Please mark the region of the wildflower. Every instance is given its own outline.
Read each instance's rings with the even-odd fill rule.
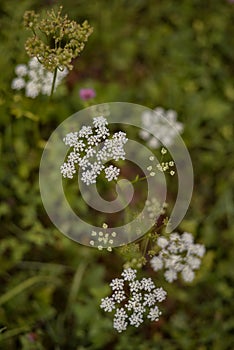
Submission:
[[[141,281],[141,286],[144,291],[149,291],[149,292],[153,290],[155,286],[151,278],[143,278]]]
[[[151,308],[147,317],[148,318],[152,321],[158,321],[159,319],[159,315],[160,317],[161,313],[156,305],[154,308]]]
[[[129,287],[131,292],[137,292],[141,290],[142,284],[137,280],[133,280],[133,282],[132,280],[130,284],[129,282]],[[128,270],[135,271],[137,270],[133,270],[130,268],[128,268]],[[126,271],[125,269],[124,271]]]
[[[16,65],[15,72],[17,74],[17,78],[14,78],[11,85],[12,89],[19,90],[25,89],[25,94],[27,97],[34,98],[40,94],[45,95],[50,95],[52,85],[53,77],[53,73],[49,72],[43,68],[42,64],[38,61],[36,57],[32,57],[29,61],[27,65],[23,64]],[[57,79],[55,83],[55,90],[61,82],[64,77],[68,74],[68,70],[64,69],[63,71],[59,71],[57,75]]]
[[[133,281],[136,277],[136,270],[134,270],[130,268],[127,268],[129,269],[125,269],[122,273],[121,276],[125,277],[124,278],[124,280],[129,281]]]
[[[138,281],[136,274],[136,270],[130,268],[123,270],[121,279],[117,278],[113,279],[110,285],[113,291],[112,296],[101,299],[101,304],[100,306],[104,311],[109,312],[115,311],[113,322],[113,328],[117,330],[119,333],[127,329],[128,325],[139,327],[144,321],[145,316],[152,321],[158,321],[161,314],[160,310],[156,304],[161,302],[166,299],[166,292],[161,288],[157,288],[151,278],[144,278]],[[129,294],[125,291],[130,291],[130,296]]]
[[[157,241],[157,243],[159,247],[164,248],[168,245],[168,240],[164,237],[159,237]]]
[[[73,148],[68,156],[67,161],[60,168],[63,177],[72,178],[76,172],[75,168],[75,164],[77,164],[81,170],[81,181],[88,185],[96,183],[96,180],[99,174],[104,170],[107,181],[117,180],[121,170],[113,165],[107,166],[105,164],[108,160],[113,159],[117,161],[121,159],[125,159],[125,153],[124,146],[127,141],[126,134],[121,131],[114,133],[112,137],[108,138],[110,136],[110,132],[108,128],[108,121],[102,116],[93,118],[93,127],[89,126],[82,126],[79,132],[71,132],[66,135],[63,140],[65,144]]]
[[[157,198],[154,197],[146,201],[145,204],[147,212],[149,219],[154,220],[155,222],[155,218],[161,215],[165,214],[165,204],[164,202],[162,206],[160,203],[157,199]]]
[[[104,298],[101,299],[101,303],[100,307],[103,309],[104,309],[105,312],[111,312],[114,308],[115,310],[115,304],[113,299],[108,297]]]
[[[177,113],[173,110],[167,110],[167,111],[160,107],[157,107],[153,112],[149,111],[145,111],[142,115],[142,126],[148,130],[140,130],[140,137],[147,142],[148,146],[154,149],[159,148],[161,144],[167,147],[173,144],[178,132],[180,134],[183,130],[183,124],[177,121]],[[165,148],[162,148],[161,152],[164,154]]]
[[[168,240],[164,237],[159,237],[157,241],[158,248],[161,248],[159,254],[153,257],[150,262],[154,272],[165,268],[164,276],[166,280],[170,283],[177,279],[178,273],[181,273],[182,279],[187,282],[192,282],[195,276],[194,271],[200,268],[201,258],[205,253],[205,249],[204,245],[198,244],[194,244],[193,237],[190,233],[184,232],[181,236],[177,233],[172,233]]]
[[[11,85],[12,89],[16,90],[20,90],[24,88],[26,84],[24,79],[20,77],[18,77],[14,79],[13,80]]]
[[[24,64],[20,64],[16,66],[15,71],[16,75],[20,77],[23,77],[27,75],[28,71],[28,67]]]
[[[110,167],[105,168],[105,174],[108,181],[117,180],[120,173],[120,169],[117,169],[119,168],[113,166],[113,165],[108,166]]]
[[[163,263],[162,259],[156,256],[152,258],[151,261],[151,265],[154,271],[157,271],[162,269],[163,267]]]
[[[156,166],[154,170],[152,165],[151,165],[147,167],[147,169],[150,173],[149,174],[150,176],[154,176],[156,175],[156,171],[159,170],[161,172],[169,172],[172,177],[175,173],[175,171],[169,169],[174,166],[174,161],[170,161],[168,162],[163,162],[156,164]],[[161,153],[163,155],[165,155],[167,152],[168,151],[164,148],[162,148]],[[154,157],[150,156],[152,157],[149,157],[149,160],[152,161],[154,160]]]
[[[91,246],[96,247],[100,250],[101,250],[104,248],[111,252],[112,251],[112,247],[114,243],[114,239],[116,236],[117,235],[116,232],[108,232],[105,230],[109,227],[108,226],[105,222],[102,226],[104,230],[104,232],[100,231],[97,233],[96,231],[92,231],[91,236],[92,238],[89,243],[90,243]]]
[[[127,313],[126,312],[123,308],[118,308],[120,309],[117,309],[115,314],[113,322],[113,326],[118,332],[122,332],[122,331],[126,330],[128,323],[127,324],[126,320],[128,317]]]
[[[96,95],[95,90],[91,88],[84,88],[80,89],[79,93],[80,97],[83,101],[86,101],[95,97]]]
[[[110,284],[111,287],[113,291],[116,290],[123,290],[124,283],[124,279],[120,279],[116,278],[115,279],[114,278]]]
[[[53,9],[47,12],[46,18],[40,18],[40,16],[33,11],[26,11],[24,15],[24,24],[26,28],[31,30],[34,35],[26,40],[25,47],[26,51],[30,57],[36,57],[41,63],[46,70],[53,72],[56,70],[62,70],[66,68],[71,71],[72,67],[71,61],[78,56],[82,52],[89,37],[93,30],[89,25],[87,21],[84,21],[81,25],[71,20],[69,20],[67,15],[63,16],[61,15],[62,11],[62,5],[56,13]]]

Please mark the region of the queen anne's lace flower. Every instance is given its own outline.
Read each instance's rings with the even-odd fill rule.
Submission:
[[[156,305],[154,308],[151,308],[147,317],[148,318],[152,321],[158,321],[159,319],[159,315],[160,317],[161,313]]]
[[[117,180],[120,173],[120,169],[116,167],[115,167],[112,165],[108,166],[110,167],[105,168],[105,175],[108,181]]]
[[[115,290],[112,296],[112,297],[117,303],[121,303],[125,298],[126,300],[125,292],[122,290]]]
[[[27,75],[28,71],[28,69],[26,65],[24,64],[20,64],[16,66],[15,71],[16,75],[20,76],[18,77],[23,77]]]
[[[113,327],[119,332],[126,330],[128,325],[131,325],[138,328],[144,321],[145,316],[152,321],[158,321],[161,313],[156,303],[164,301],[167,293],[161,288],[156,288],[154,283],[151,278],[144,278],[139,281],[136,277],[136,270],[129,268],[123,271],[121,275],[124,278],[114,278],[110,284],[113,292],[111,297],[102,298],[100,307],[107,312],[115,311],[113,322]]]
[[[25,80],[21,77],[20,76],[14,79],[13,80],[11,85],[12,89],[16,90],[20,90],[24,88],[26,84]]]
[[[115,280],[114,278],[110,284],[111,287],[113,291],[116,290],[123,290],[124,284],[124,279],[115,278]]]
[[[151,292],[155,287],[154,283],[151,278],[143,278],[141,281],[141,287],[144,291],[148,291]]]
[[[34,98],[40,94],[45,95],[50,95],[53,79],[53,73],[46,70],[38,60],[36,57],[32,57],[28,63],[28,65],[22,64],[17,65],[15,69],[15,74],[16,72],[17,77],[13,79],[11,86],[13,90],[21,90],[25,87],[25,94],[27,97]],[[61,82],[64,77],[68,74],[68,70],[66,68],[62,71],[58,70],[55,85],[55,90]]]
[[[96,231],[92,231],[91,236],[92,240],[91,238],[90,242],[89,242],[91,246],[96,247],[100,250],[101,250],[104,248],[111,252],[112,251],[112,247],[114,243],[115,238],[117,235],[117,233],[113,231],[112,232],[108,232],[105,230],[109,227],[108,226],[105,222],[102,227],[103,227],[104,230],[97,233]]]
[[[154,156],[150,156],[149,159],[150,160],[152,165],[150,165],[146,168],[149,172],[149,176],[154,177],[158,171],[166,173],[169,173],[172,177],[175,173],[175,171],[171,169],[174,168],[175,164],[174,161],[170,160],[169,162],[165,162],[155,163],[155,159]],[[161,151],[162,156],[167,153],[167,150],[164,148],[162,148]]]
[[[183,124],[177,121],[177,113],[173,110],[169,110],[167,111],[160,107],[158,107],[153,112],[149,111],[145,111],[142,115],[142,126],[147,129],[151,131],[151,133],[145,130],[141,130],[140,135],[142,139],[147,141],[148,146],[154,149],[159,148],[161,144],[167,147],[173,144],[177,133],[181,133],[183,130]]]
[[[178,272],[180,273],[184,281],[189,282],[193,281],[194,277],[195,277],[194,270],[196,270],[200,267],[201,259],[205,253],[205,249],[204,245],[198,244],[194,244],[193,237],[190,233],[184,232],[181,236],[177,233],[172,233],[168,240],[164,237],[158,237],[157,244],[161,249],[158,255],[154,256],[151,260],[151,265],[154,271],[157,271],[165,268],[164,274],[165,278],[168,282],[172,282],[177,279]]]
[[[155,256],[151,261],[151,265],[153,269],[153,270],[157,271],[161,269],[162,269],[163,265],[163,263],[162,259],[157,256]]]
[[[152,199],[146,201],[145,204],[147,212],[147,216],[155,222],[155,218],[161,215],[165,214],[165,209],[166,205],[165,202],[162,206],[160,203],[157,199],[158,198],[153,197]]]
[[[103,308],[105,312],[111,312],[114,308],[115,310],[115,303],[113,299],[108,297],[104,298],[102,298],[101,301],[101,308]]]
[[[118,308],[120,309],[117,309],[115,314],[113,322],[113,326],[118,332],[122,332],[122,331],[126,330],[128,324],[126,320],[128,317],[127,313],[126,312],[123,308]]]
[[[125,133],[121,131],[114,133],[111,138],[106,138],[111,135],[109,129],[107,128],[108,122],[103,116],[93,118],[93,127],[89,126],[82,126],[79,132],[70,132],[63,139],[64,143],[72,148],[65,163],[60,167],[63,177],[72,178],[76,172],[75,168],[75,164],[77,164],[81,170],[81,181],[88,185],[96,183],[96,180],[99,174],[104,170],[107,181],[117,180],[120,173],[120,169],[112,165],[106,166],[104,164],[111,159],[117,161],[121,159],[125,159],[125,153],[124,146],[128,140]]]
[[[122,273],[121,276],[123,276],[124,280],[127,281],[131,281],[135,280],[136,276],[136,270],[134,270],[130,268],[127,268],[129,269],[125,269]]]
[[[139,292],[137,291],[141,290],[141,286],[142,286],[140,282],[138,280],[134,280],[136,281],[131,281],[133,282],[129,283],[130,291],[133,292]],[[134,269],[133,271],[135,271]]]

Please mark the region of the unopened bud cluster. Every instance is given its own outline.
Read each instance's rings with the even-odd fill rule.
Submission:
[[[53,9],[51,11],[47,11],[47,17],[41,19],[40,16],[33,11],[26,11],[24,17],[24,26],[33,31],[33,36],[26,41],[25,47],[26,51],[30,57],[36,57],[48,71],[55,71],[57,68],[61,70],[65,68],[71,70],[72,66],[71,61],[81,53],[93,29],[85,20],[81,25],[72,20],[68,19],[67,15],[63,16],[61,15],[62,9],[62,5],[56,13]]]

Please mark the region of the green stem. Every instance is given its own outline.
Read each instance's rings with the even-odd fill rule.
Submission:
[[[67,304],[65,314],[67,314],[75,303],[77,297],[78,291],[80,287],[85,270],[86,270],[87,264],[86,262],[81,262],[77,269],[75,274],[73,280],[71,287],[70,292],[68,296]]]
[[[143,257],[145,257],[146,251],[149,241],[149,235],[146,240],[144,249],[143,253]]]
[[[145,180],[151,177],[149,174],[148,176],[147,176],[133,180],[132,182],[131,180],[131,184],[134,184]]]
[[[56,79],[57,77],[57,70],[58,70],[56,66],[54,73],[52,85],[51,90],[50,98],[52,98],[54,92]]]
[[[77,299],[78,292],[87,266],[87,262],[81,262],[76,271],[74,275],[67,301],[67,304],[64,313],[59,316],[57,320],[57,333],[59,338],[58,339],[58,343],[63,342],[65,326],[64,325],[65,321],[69,315]],[[59,346],[57,349],[60,350]]]

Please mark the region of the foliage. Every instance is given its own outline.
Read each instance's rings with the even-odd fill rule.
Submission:
[[[81,0],[60,2],[68,16],[79,22],[87,19],[94,30],[81,57],[74,63],[75,69],[70,72],[65,84],[57,89],[52,101],[43,95],[34,100],[10,89],[15,66],[28,60],[24,47],[28,33],[23,27],[23,15],[26,10],[45,11],[52,8],[52,1],[26,0],[22,1],[2,0],[0,6],[1,25],[0,40],[1,55],[0,60],[1,73],[0,88],[0,192],[1,196],[0,209],[1,222],[0,245],[0,349],[61,349],[170,350],[197,349],[227,350],[232,348],[234,342],[233,291],[234,274],[233,270],[234,222],[234,163],[232,155],[234,146],[233,85],[233,21],[234,5],[229,2],[193,0],[192,4],[188,1],[122,0],[89,2]],[[105,252],[81,246],[63,236],[50,222],[41,203],[38,181],[38,171],[42,152],[46,141],[54,129],[70,115],[85,106],[78,94],[79,88],[91,87],[96,90],[95,103],[122,101],[137,103],[153,108],[157,106],[178,111],[178,120],[184,124],[183,137],[191,155],[195,173],[194,192],[189,211],[181,225],[181,230],[193,232],[198,240],[205,244],[208,252],[203,260],[202,267],[192,285],[178,283],[168,286],[159,273],[157,280],[169,293],[159,322],[146,324],[136,330],[131,328],[120,334],[113,331],[111,319],[100,310],[100,299],[109,293],[109,281],[119,275],[124,261],[118,252]],[[91,216],[80,200],[78,204],[84,216]],[[154,278],[154,273],[146,265],[143,269]],[[171,199],[176,199],[175,189],[170,195]]]

